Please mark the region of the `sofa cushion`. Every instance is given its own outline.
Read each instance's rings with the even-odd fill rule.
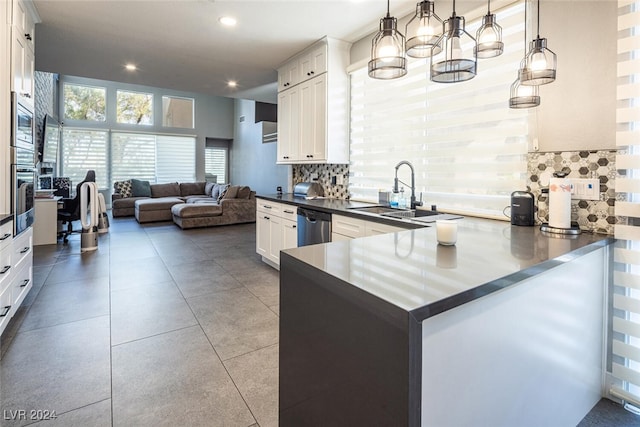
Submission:
[[[112,209],[134,208],[136,200],[149,199],[146,197],[128,197],[130,198],[125,198],[112,200]]]
[[[136,179],[131,179],[131,189],[133,197],[151,197],[151,190],[149,181],[140,180]]]
[[[148,198],[140,199],[135,202],[135,209],[138,211],[169,210],[173,206],[177,204],[185,204],[181,199],[174,197],[162,197],[160,198]]]
[[[155,198],[164,197],[180,197],[180,187],[178,183],[174,182],[175,183],[157,184],[151,185],[151,197]]]
[[[210,196],[212,195],[212,191],[213,189],[217,184],[213,182],[206,182],[205,187],[204,194],[208,196]],[[216,197],[217,199],[217,196]]]
[[[236,198],[241,199],[249,199],[251,194],[251,190],[249,186],[240,186],[237,193]]]
[[[179,183],[180,189],[180,196],[201,195],[205,194],[205,182],[196,182],[192,183]]]
[[[222,215],[222,206],[217,204],[209,203],[204,203],[200,204],[188,204],[176,205],[172,207],[171,211],[173,215],[182,218],[192,218],[212,216],[217,216]]]
[[[124,181],[118,181],[114,182],[114,188],[115,192],[120,194],[121,196],[125,198],[132,197],[132,181],[130,180],[126,180]]]
[[[219,191],[217,199],[219,203],[224,197],[230,186],[229,184],[220,184],[219,188],[218,189]]]

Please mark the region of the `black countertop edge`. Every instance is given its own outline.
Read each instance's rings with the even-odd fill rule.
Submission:
[[[556,258],[545,261],[541,263],[503,277],[432,303],[410,311],[411,317],[417,321],[420,322],[436,315],[463,305],[472,301],[512,286],[559,266],[592,252],[612,244],[616,242],[616,238],[608,237],[601,240],[597,241]]]
[[[298,197],[294,197],[292,193],[286,193],[280,196],[278,195],[257,195],[255,197],[271,201],[310,209],[331,214],[336,214],[373,222],[396,226],[407,229],[418,229],[431,226],[425,223],[415,223],[410,221],[397,218],[383,217],[379,215],[366,212],[357,211],[356,207],[377,206],[381,206],[380,204],[367,202],[356,202],[347,200],[335,199],[306,199]],[[338,204],[340,201],[345,207],[329,206],[325,204]]]
[[[13,220],[13,214],[0,214],[0,225],[3,225]]]

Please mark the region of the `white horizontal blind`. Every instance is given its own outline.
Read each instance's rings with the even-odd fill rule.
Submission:
[[[227,163],[227,148],[221,147],[205,147],[205,173],[216,175],[218,183],[226,183],[227,181],[226,177]]]
[[[614,251],[614,282],[611,320],[610,343],[612,354],[608,364],[611,381],[610,394],[640,407],[640,0],[618,0],[618,59],[617,118],[618,128],[616,142],[618,146],[617,167],[624,175],[616,179],[616,192],[626,201],[616,201],[616,215],[628,217],[628,225],[616,225],[615,238],[626,239],[618,243]]]
[[[129,133],[113,132],[111,136],[111,172],[113,181],[120,181],[133,178],[155,182],[156,177],[155,172],[155,165],[156,161],[155,150],[156,139],[155,135],[151,135],[140,133]]]
[[[156,182],[160,183],[173,182],[191,182],[195,181],[195,137],[170,136],[158,135],[156,138]]]
[[[106,155],[107,151],[108,131],[71,128],[63,128],[62,149],[61,176],[70,178],[73,192],[75,190],[75,186],[81,182],[85,177],[88,170],[94,170],[96,174],[96,182],[99,188],[108,188],[107,163],[107,159]]]
[[[509,203],[511,191],[526,189],[526,161],[529,114],[528,110],[512,110],[508,106],[510,84],[515,80],[520,61],[524,54],[524,4],[520,1],[497,12],[497,20],[503,28],[504,54],[496,58],[479,60],[477,77],[467,82],[450,84],[433,83],[429,79],[429,60],[410,60],[408,74],[400,79],[385,81],[368,78],[366,67],[351,74],[351,157],[349,189],[353,199],[376,201],[378,189],[391,190],[395,166],[401,160],[409,160],[416,168],[416,193],[424,192],[424,204],[485,216],[503,217],[502,211]],[[398,178],[409,184],[409,168],[400,168]],[[478,20],[468,23],[467,32],[474,34],[479,24]]]

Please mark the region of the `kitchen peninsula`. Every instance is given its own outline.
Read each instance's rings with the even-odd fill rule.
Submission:
[[[575,237],[542,233],[538,227],[516,227],[504,222],[467,218],[460,221],[457,245],[447,247],[436,244],[435,227],[431,227],[285,250],[280,255],[280,426],[315,425],[399,425],[410,426],[517,425],[576,425],[601,396],[605,302],[611,275],[612,237],[584,233]]]

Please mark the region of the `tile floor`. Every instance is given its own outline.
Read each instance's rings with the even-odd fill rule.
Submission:
[[[169,223],[140,225],[133,219],[111,219],[110,233],[100,237],[98,252],[80,255],[79,235],[72,236],[68,245],[36,246],[34,256],[34,287],[2,336],[0,347],[0,426],[37,425],[73,427],[102,426],[277,426],[278,328],[278,272],[262,263],[255,253],[255,224],[240,225],[183,231]],[[638,426],[640,419],[604,398],[579,425],[589,426]],[[38,422],[29,419],[31,410],[56,411],[56,420]]]
[[[34,287],[2,337],[0,379],[2,410],[0,426],[31,425],[30,410],[56,411],[56,421],[36,424],[71,426],[217,426],[277,426],[278,319],[279,273],[263,263],[255,252],[255,224],[239,225],[184,231],[169,223],[140,226],[134,219],[111,219],[110,233],[100,237],[98,251],[81,255],[78,235],[73,235],[67,245],[37,246],[34,253]]]

